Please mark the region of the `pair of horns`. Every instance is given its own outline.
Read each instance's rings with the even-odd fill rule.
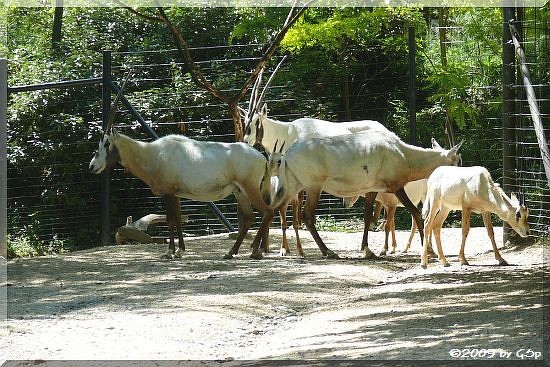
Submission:
[[[283,63],[286,59],[288,55],[285,55],[279,62],[274,70],[260,93],[259,91],[261,87],[262,82],[263,74],[265,70],[265,64],[262,68],[258,74],[253,86],[252,89],[248,107],[248,111],[246,115],[246,121],[251,121],[252,117],[258,111],[267,91],[268,88],[274,78],[275,75],[280,68]]]
[[[282,153],[284,146],[286,142],[287,141],[283,141],[283,142],[280,148],[278,153]],[[277,152],[278,139],[277,139],[274,146],[273,151],[273,152]]]

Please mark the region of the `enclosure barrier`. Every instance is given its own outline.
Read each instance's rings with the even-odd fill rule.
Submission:
[[[506,191],[524,191],[531,211],[529,219],[534,236],[545,236],[550,228],[550,195],[541,183],[541,161],[523,93],[523,86],[516,76],[513,46],[503,39],[502,61],[503,79],[501,84],[474,86],[500,96],[498,101],[487,101],[487,108],[497,112],[481,116],[478,123],[456,133],[465,141],[463,156],[464,165],[486,165],[497,182],[502,183]],[[225,105],[209,97],[186,79],[182,64],[177,61],[177,50],[165,51],[113,52],[113,73],[116,81],[131,68],[135,70],[135,79],[125,95],[132,105],[150,119],[146,124],[162,135],[186,129],[185,134],[199,140],[234,141]],[[40,230],[47,236],[72,236],[68,227],[86,224],[95,229],[124,224],[127,215],[138,217],[163,210],[160,203],[138,179],[124,175],[120,169],[113,170],[108,181],[111,197],[100,210],[99,177],[84,172],[96,144],[85,136],[86,152],[74,157],[70,170],[55,170],[70,163],[57,161],[50,167],[55,175],[81,175],[83,180],[75,180],[74,185],[82,185],[81,196],[87,200],[82,208],[70,218],[66,218],[67,207],[60,207],[57,203],[43,202],[39,190],[57,190],[58,181],[47,182],[41,177],[18,177],[14,174],[8,178],[8,203],[8,215],[18,214],[21,220],[16,224],[23,227],[32,221],[36,212],[49,220],[40,222]],[[418,132],[409,136],[418,138],[417,145],[428,146],[430,136],[426,136],[426,127],[430,122],[425,116],[411,113],[408,80],[413,75],[405,73],[368,79],[366,87],[355,92],[350,111],[345,111],[339,95],[333,92],[342,80],[323,79],[321,83],[307,85],[290,85],[274,82],[266,96],[271,116],[286,122],[307,115],[336,120],[350,112],[354,119],[366,118],[377,119],[393,129],[396,115],[403,127],[416,116]],[[517,16],[512,8],[510,18],[518,19],[524,47],[539,101],[543,126],[548,127],[549,110],[548,81],[542,78],[550,68],[537,53],[549,49],[548,25],[537,20],[536,14],[532,10],[523,18]],[[232,78],[255,63],[258,44],[196,48],[197,61],[207,74]],[[191,219],[184,229],[194,234],[218,233],[226,230],[205,205],[181,205]],[[349,211],[342,208],[341,199],[324,194],[319,207],[320,221],[331,220],[341,223],[362,218],[362,201]],[[82,116],[99,128],[101,121],[101,103],[94,89],[79,111],[70,109],[66,114]],[[121,132],[136,135],[144,130],[125,109],[117,114],[117,126]],[[234,200],[228,198],[217,203],[230,222],[236,222]],[[459,25],[449,29],[449,48],[464,41],[465,37]],[[401,60],[369,60],[368,67],[387,68],[386,62],[399,63],[405,71],[408,61],[406,57]],[[418,94],[417,112],[432,107],[425,97]],[[292,57],[278,74],[292,73]],[[72,85],[73,89],[96,88],[102,81],[86,85]],[[397,211],[404,226],[410,223],[407,214]],[[393,99],[404,103],[396,107],[382,104]],[[49,131],[41,131],[36,139],[50,139]],[[107,215],[96,216],[110,204],[110,220]],[[487,30],[494,30],[495,24],[480,24]],[[110,229],[101,234],[109,243]],[[36,166],[37,176],[48,170]],[[501,32],[508,28],[508,22],[503,20]],[[158,227],[158,234],[166,234],[165,227]],[[402,138],[408,138],[406,129],[400,132]],[[38,149],[30,153],[39,156],[42,152]],[[106,88],[103,94],[112,93],[112,88]],[[17,173],[9,163],[8,171]],[[437,27],[432,27],[429,32],[437,33]],[[449,219],[460,220],[459,215]],[[442,127],[438,137],[443,137]],[[410,31],[409,38],[414,39]],[[10,92],[20,91],[14,88]]]

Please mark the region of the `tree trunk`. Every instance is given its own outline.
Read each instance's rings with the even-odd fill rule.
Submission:
[[[56,0],[56,5],[54,15],[53,27],[52,36],[52,51],[54,54],[58,54],[61,52],[60,45],[62,37],[62,32],[63,6],[63,0]]]
[[[244,134],[243,133],[243,128],[241,119],[241,115],[237,106],[238,101],[236,101],[229,104],[229,108],[234,125],[235,139],[236,142],[240,142],[243,141]]]

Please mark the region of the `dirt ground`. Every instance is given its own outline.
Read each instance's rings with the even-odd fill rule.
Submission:
[[[426,271],[419,264],[420,243],[417,237],[409,254],[398,253],[375,260],[363,260],[359,251],[362,233],[320,232],[328,246],[343,258],[339,260],[324,260],[308,232],[302,231],[306,260],[293,256],[281,257],[274,251],[260,261],[248,259],[250,239],[245,240],[240,254],[230,261],[221,259],[234,242],[227,234],[186,238],[187,252],[182,260],[160,260],[166,246],[146,244],[103,247],[61,255],[8,261],[7,306],[7,329],[0,345],[0,356],[2,360],[196,360],[236,361],[241,360],[470,360],[543,359],[543,288],[544,252],[541,243],[521,248],[503,248],[501,254],[512,265],[498,267],[484,228],[472,228],[465,250],[471,266],[461,266],[457,259],[461,229],[445,228],[443,234],[445,251],[452,266],[445,268],[433,261]],[[383,233],[371,232],[370,247],[376,254],[382,249]],[[409,233],[398,230],[398,250],[402,248]],[[272,251],[280,242],[280,231],[272,231]],[[497,241],[502,238],[502,228],[495,228]]]

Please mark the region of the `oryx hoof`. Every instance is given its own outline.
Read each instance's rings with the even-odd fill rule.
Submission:
[[[445,262],[441,264],[445,267],[449,267],[452,265],[450,263],[446,261],[447,262]]]
[[[502,259],[500,259],[499,262],[499,266],[509,266],[509,264],[506,260]]]
[[[386,250],[382,250],[379,256],[386,256],[387,253]]]
[[[339,255],[330,250],[328,250],[325,256],[326,256],[327,259],[340,259]]]
[[[423,269],[427,269],[427,264],[423,263],[422,262],[421,266]]]
[[[222,259],[229,260],[233,258],[233,255],[230,253],[228,253],[222,257],[224,258]]]
[[[284,257],[288,255],[288,252],[286,250],[282,249],[279,252],[279,256]]]
[[[470,265],[468,261],[465,259],[461,259],[460,261],[461,265],[465,266],[469,266]]]
[[[173,257],[173,255],[169,253],[166,253],[160,256],[162,257],[159,257],[163,260],[171,260]]]
[[[263,259],[263,256],[261,252],[257,251],[251,253],[250,258],[253,259],[259,260]]]
[[[180,259],[184,256],[183,255],[184,250],[183,250],[179,248],[178,248],[174,254],[172,255],[173,259]]]

